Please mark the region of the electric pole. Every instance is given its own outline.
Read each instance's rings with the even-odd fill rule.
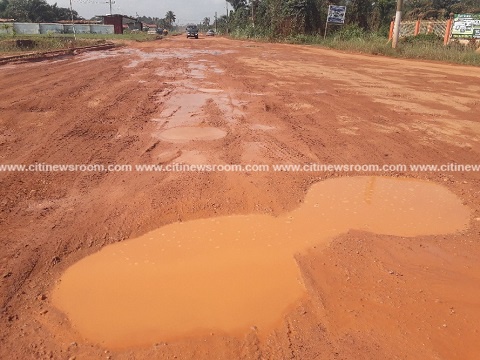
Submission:
[[[227,13],[226,24],[226,33],[229,34],[229,16],[228,7],[228,3],[226,0],[226,9]]]
[[[110,15],[114,14],[112,12],[112,0],[109,0],[109,3]],[[114,1],[113,3],[115,3]]]
[[[215,12],[215,33],[217,33],[217,12]]]
[[[403,4],[403,0],[397,0],[397,6],[395,19],[392,43],[392,48],[396,48],[400,34],[401,21]]]
[[[252,19],[253,29],[255,26],[255,14],[254,12],[255,2],[252,1],[251,4],[252,10],[251,8],[252,12]]]
[[[74,40],[76,40],[76,32],[74,20],[74,15],[73,11],[72,0],[70,0],[70,8],[72,24],[72,28],[74,37]]]

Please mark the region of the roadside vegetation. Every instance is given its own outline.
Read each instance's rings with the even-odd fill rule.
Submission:
[[[107,34],[76,34],[76,40],[72,34],[29,35],[0,35],[0,56],[17,55],[34,52],[44,52],[60,50],[65,50],[73,48],[105,44],[109,42],[113,42],[118,45],[121,45],[123,41],[148,41],[160,38],[158,35],[152,35],[142,32],[133,32],[121,35]]]
[[[324,40],[325,23],[329,2],[325,0],[255,0],[248,3],[244,0],[227,0],[233,7],[228,16],[221,17],[217,24],[219,31],[234,38],[251,39],[261,41],[307,44],[348,51],[407,58],[435,60],[480,66],[480,53],[474,50],[480,45],[479,41],[466,44],[452,42],[447,46],[443,46],[443,39],[433,34],[410,37],[402,39],[397,49],[393,49],[388,41],[389,26],[395,13],[396,0],[381,0],[373,2],[368,0],[348,0],[345,26],[329,26],[327,36]],[[480,13],[480,0],[406,0],[404,8],[404,20],[430,19],[435,20],[443,20],[448,18],[450,13]],[[335,1],[336,5],[347,5],[345,0]]]
[[[75,41],[73,37],[65,36],[58,36],[32,35],[30,36],[23,36],[19,37],[13,36],[0,36],[0,56],[16,55],[20,55],[24,53],[42,52],[71,49],[70,48],[98,45],[106,43],[106,40],[102,39],[77,38]]]
[[[479,43],[462,44],[454,41],[447,46],[443,46],[443,39],[435,34],[422,34],[401,39],[398,47],[394,50],[386,35],[372,32],[365,32],[356,25],[348,25],[332,34],[328,36],[324,39],[323,35],[315,35],[299,34],[282,37],[274,37],[254,34],[240,30],[235,31],[230,33],[230,37],[238,39],[247,39],[265,42],[272,42],[296,44],[304,44],[345,51],[402,58],[421,59],[448,62],[469,65],[480,66],[480,53],[478,49]]]
[[[115,34],[77,34],[74,39],[74,34],[58,34],[54,33],[39,35],[22,35],[8,30],[8,21],[5,23],[0,23],[0,30],[4,30],[4,34],[0,34],[0,56],[13,55],[34,52],[43,52],[67,49],[78,47],[96,45],[112,41],[119,45],[123,41],[148,41],[157,39],[162,37],[160,35],[137,31],[125,31],[123,35]],[[69,8],[58,7],[57,4],[51,5],[44,0],[0,0],[0,18],[18,22],[44,22],[48,23],[60,21],[83,20],[74,9],[72,12]],[[142,17],[138,20],[152,24],[160,24],[162,29],[172,29],[176,18],[175,14],[171,11],[168,11],[163,19]],[[90,20],[100,20],[95,17]]]
[[[228,16],[224,15],[219,20],[217,25],[222,31],[227,32],[243,31],[248,33],[270,38],[287,37],[297,35],[311,35],[324,34],[328,5],[333,3],[329,0],[250,0],[226,0],[233,7]],[[396,0],[337,0],[332,2],[338,5],[347,5],[346,20],[346,25],[355,25],[365,32],[374,33],[388,34],[389,27],[396,10]],[[480,0],[405,0],[403,11],[404,13],[403,20],[432,19],[447,19],[450,13],[480,13]],[[336,28],[332,26],[332,31]]]

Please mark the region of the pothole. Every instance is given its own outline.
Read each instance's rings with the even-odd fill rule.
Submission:
[[[300,208],[282,216],[274,217],[265,215],[229,216],[170,224],[135,239],[107,246],[97,253],[87,257],[67,269],[53,293],[53,303],[67,314],[73,325],[85,338],[111,348],[141,346],[184,336],[193,336],[217,331],[238,334],[246,332],[252,326],[256,326],[260,333],[271,331],[281,319],[283,314],[306,293],[293,255],[314,246],[327,246],[332,238],[351,229],[367,230],[373,233],[403,236],[444,234],[466,229],[470,211],[455,195],[442,186],[423,181],[377,177],[356,177],[327,180],[312,186]]]
[[[201,88],[200,88],[197,90],[204,93],[220,93],[224,91],[220,89],[218,89]]]
[[[158,134],[158,138],[165,141],[172,142],[185,142],[194,140],[199,141],[209,141],[218,139],[222,138],[226,136],[226,131],[213,127],[177,127],[175,128],[171,128],[161,132]]]

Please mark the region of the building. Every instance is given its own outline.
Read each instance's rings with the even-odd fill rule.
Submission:
[[[127,25],[128,29],[135,29],[142,30],[142,23],[135,18],[123,15],[117,14],[110,15],[103,15],[98,17],[103,18],[103,25],[114,25],[114,34],[123,34],[124,29],[124,25]]]

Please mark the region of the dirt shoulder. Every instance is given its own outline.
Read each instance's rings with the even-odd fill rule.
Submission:
[[[317,163],[322,164],[478,164],[480,153],[480,68],[366,56],[292,45],[266,44],[215,38],[187,39],[177,37],[158,42],[131,43],[128,47],[37,63],[0,66],[0,164],[168,164],[176,161],[233,164]],[[441,184],[459,196],[472,211],[470,228],[462,233],[412,238],[391,237],[353,231],[336,238],[328,248],[296,255],[309,295],[292,309],[265,340],[253,329],[240,338],[218,333],[118,353],[84,341],[63,315],[51,305],[49,294],[62,273],[73,263],[109,244],[131,238],[173,222],[231,214],[282,214],[298,207],[310,185],[327,178],[359,174],[288,172],[204,173],[94,172],[1,172],[0,177],[0,307],[0,359],[134,358],[352,359],[473,359],[480,351],[478,340],[480,256],[480,177],[478,172],[437,172],[384,174],[424,179]],[[175,143],[159,140],[159,131],[175,125],[189,125],[192,121],[224,130],[227,136],[218,140]],[[198,105],[189,95],[201,93],[205,101]],[[223,93],[207,92],[213,88]]]

